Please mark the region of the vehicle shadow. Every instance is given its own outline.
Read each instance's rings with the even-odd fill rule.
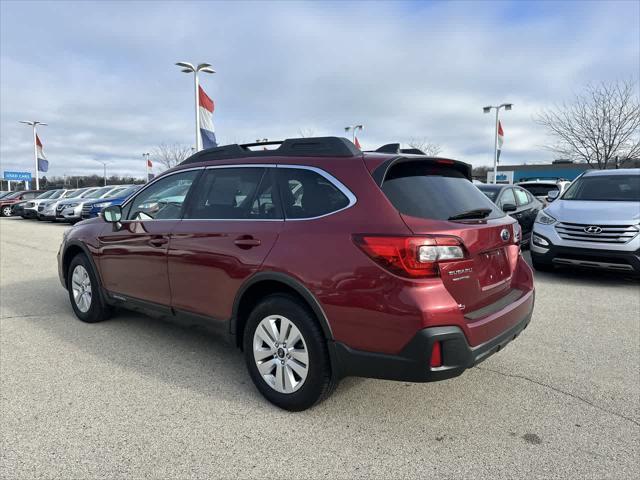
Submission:
[[[152,317],[118,308],[111,319],[97,324],[86,324],[77,319],[72,311],[66,291],[61,287],[57,278],[50,276],[26,282],[15,282],[3,286],[4,318],[14,322],[26,322],[43,332],[43,336],[51,337],[109,363],[142,376],[154,378],[166,384],[195,391],[205,395],[239,403],[245,407],[274,409],[256,390],[247,372],[243,353],[220,334],[200,326],[188,326],[173,320]],[[37,298],[39,303],[46,305],[46,309],[38,311],[24,306],[24,302],[18,300],[27,288],[32,298]],[[358,388],[366,380],[349,378],[342,381],[339,390],[346,392]]]

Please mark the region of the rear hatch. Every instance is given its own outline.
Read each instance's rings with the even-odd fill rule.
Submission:
[[[500,299],[512,291],[512,279],[519,255],[518,239],[520,232],[516,222],[495,206],[470,180],[461,163],[448,160],[421,160],[412,158],[399,161],[387,169],[380,188],[399,212],[406,225],[416,236],[453,237],[460,239],[466,258],[438,261],[439,275],[448,291],[466,313],[474,311]]]

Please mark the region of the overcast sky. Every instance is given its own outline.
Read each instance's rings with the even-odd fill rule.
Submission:
[[[180,60],[211,63],[218,73],[202,78],[204,88],[216,103],[214,122],[219,143],[249,142],[259,138],[280,139],[298,136],[300,128],[317,135],[344,135],[343,126],[360,122],[366,127],[360,136],[363,148],[376,148],[385,143],[423,137],[442,146],[442,154],[478,165],[491,163],[493,144],[493,117],[482,113],[482,105],[512,101],[515,109],[502,115],[505,138],[502,163],[549,162],[554,156],[542,148],[548,139],[531,117],[541,109],[563,101],[590,82],[637,78],[640,70],[640,1],[571,2],[473,1],[444,2],[232,2],[34,2],[0,1],[0,161],[2,170],[29,170],[33,168],[32,132],[18,120],[35,119],[50,124],[39,132],[50,164],[49,175],[102,173],[98,159],[109,162],[109,172],[144,176],[142,153],[161,143],[194,143],[193,80],[172,64]]]

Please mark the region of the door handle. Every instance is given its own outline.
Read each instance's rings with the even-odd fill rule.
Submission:
[[[154,247],[160,247],[167,244],[169,240],[165,237],[155,237],[157,238],[152,238],[148,241],[149,245],[150,245]]]
[[[252,237],[253,236],[245,235],[247,236],[242,236],[235,239],[234,242],[235,245],[243,249],[247,249],[255,247],[261,245],[261,241]]]

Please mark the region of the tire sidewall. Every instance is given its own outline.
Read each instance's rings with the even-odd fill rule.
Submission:
[[[82,322],[93,323],[103,320],[105,317],[105,308],[102,301],[100,291],[100,286],[93,268],[90,262],[87,258],[85,254],[79,254],[71,260],[67,274],[67,287],[70,301],[75,314]],[[73,296],[72,277],[75,269],[78,265],[82,265],[88,273],[91,284],[92,295],[90,308],[85,312],[81,312],[77,306]]]
[[[2,216],[6,217],[10,217],[11,215],[11,207],[4,206],[6,207],[2,207],[1,214]]]
[[[271,402],[281,408],[292,411],[299,411],[313,406],[322,396],[326,388],[327,380],[330,370],[330,365],[324,337],[311,312],[292,297],[277,294],[270,296],[257,305],[249,316],[244,330],[243,347],[248,370],[251,377],[258,390]],[[299,389],[292,393],[286,394],[278,392],[268,385],[262,377],[257,367],[253,354],[253,340],[255,331],[259,323],[270,315],[279,315],[285,317],[298,328],[304,339],[309,357],[309,370],[304,383]]]

